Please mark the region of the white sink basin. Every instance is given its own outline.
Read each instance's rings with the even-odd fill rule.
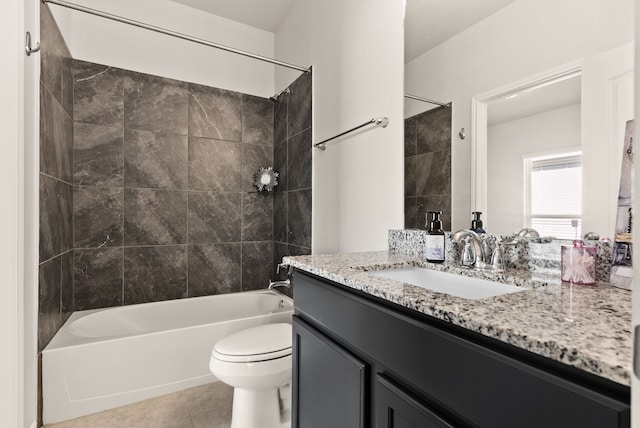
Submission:
[[[430,290],[468,299],[479,299],[524,291],[527,290],[524,288],[495,282],[487,280],[469,277],[424,268],[414,267],[409,268],[401,268],[370,272],[367,272],[374,276],[385,278],[410,284]]]

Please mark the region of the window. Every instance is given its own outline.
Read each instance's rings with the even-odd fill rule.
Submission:
[[[524,157],[524,221],[525,227],[535,228],[542,236],[550,236],[566,239],[575,239],[581,236],[582,177],[581,152],[575,152],[543,156]]]

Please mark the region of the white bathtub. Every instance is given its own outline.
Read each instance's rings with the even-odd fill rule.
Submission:
[[[290,322],[293,311],[293,301],[282,294],[266,290],[235,293],[93,310],[74,312],[42,352],[43,421],[46,425],[211,382],[218,380],[208,370],[209,359],[214,343],[229,334],[247,328],[267,323]]]

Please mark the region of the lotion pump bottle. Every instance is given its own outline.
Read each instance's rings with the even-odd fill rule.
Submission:
[[[475,211],[471,213],[475,216],[471,223],[471,230],[477,233],[478,234],[486,233],[485,229],[483,227],[483,223],[480,217],[482,213],[482,212]]]
[[[428,222],[428,226],[425,249],[425,257],[428,262],[435,263],[443,263],[445,260],[445,235],[442,229],[442,223],[440,219],[441,211],[437,212],[427,212],[432,216],[430,221]]]

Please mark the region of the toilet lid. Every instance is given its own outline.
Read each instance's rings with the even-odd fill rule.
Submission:
[[[292,329],[291,324],[285,323],[274,323],[251,328],[237,332],[226,337],[216,343],[213,350],[213,357],[223,361],[240,362],[263,361],[283,357],[291,354],[292,340]]]

